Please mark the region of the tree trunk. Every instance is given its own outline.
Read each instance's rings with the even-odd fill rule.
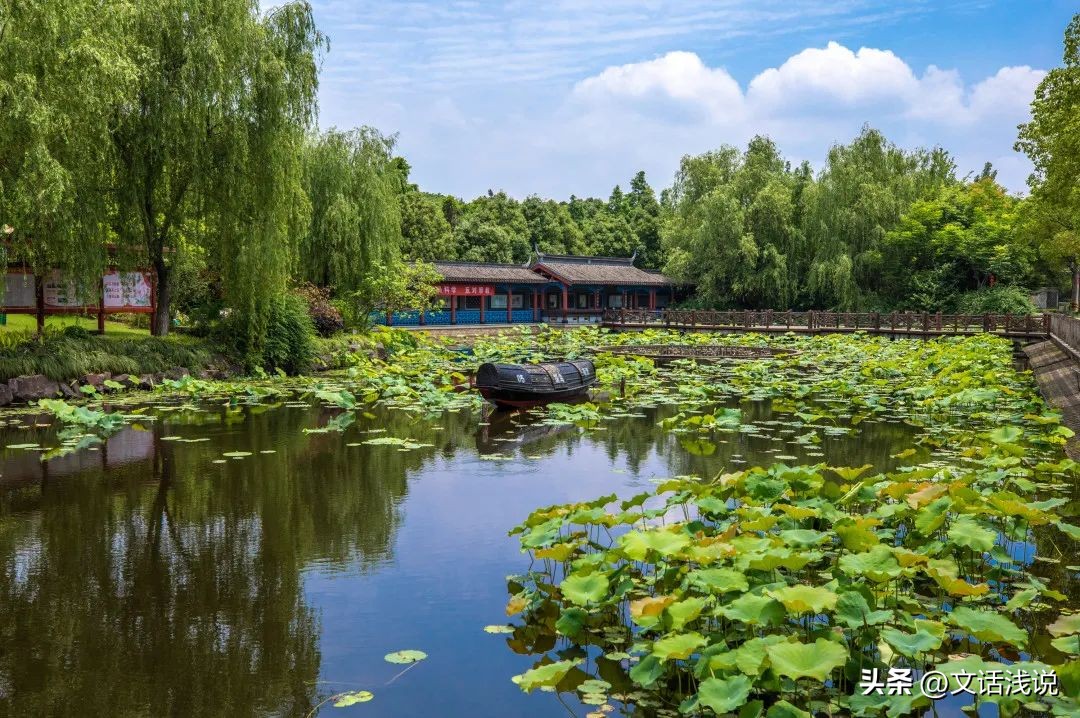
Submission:
[[[163,258],[157,257],[153,263],[156,275],[156,304],[154,312],[151,318],[151,334],[155,336],[165,336],[169,333],[170,323],[171,276],[171,268],[164,262]]]
[[[1072,275],[1072,296],[1071,309],[1074,313],[1080,310],[1080,263],[1075,263],[1071,265]]]

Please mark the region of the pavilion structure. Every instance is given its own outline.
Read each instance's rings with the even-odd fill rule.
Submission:
[[[636,257],[620,258],[555,255],[538,252],[527,264],[511,264],[440,261],[432,263],[444,279],[439,285],[440,308],[433,311],[408,311],[374,317],[378,321],[399,325],[428,325],[533,323],[543,321],[555,323],[599,323],[605,310],[611,308],[634,308],[658,311],[672,304],[676,295],[676,284],[662,273],[641,269],[634,265]]]

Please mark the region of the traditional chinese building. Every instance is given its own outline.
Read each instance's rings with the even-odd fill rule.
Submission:
[[[521,323],[545,321],[561,323],[585,323],[599,321],[605,309],[621,307],[660,310],[674,302],[676,288],[673,282],[663,274],[634,266],[635,257],[624,258],[553,255],[537,252],[535,258],[526,265],[464,262],[434,262],[443,279],[439,286],[442,308],[426,312],[397,312],[390,320],[394,325]]]

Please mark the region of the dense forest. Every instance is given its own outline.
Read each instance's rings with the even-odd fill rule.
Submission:
[[[371,128],[318,130],[316,119],[319,64],[327,45],[306,2],[292,2],[264,14],[252,0],[220,0],[212,8],[187,0],[149,0],[105,5],[89,0],[54,3],[0,0],[0,190],[0,220],[9,260],[23,261],[39,272],[57,266],[88,285],[110,261],[154,266],[159,276],[158,333],[165,333],[178,314],[191,321],[232,317],[231,337],[257,353],[276,309],[299,286],[309,300],[347,302],[419,260],[526,262],[534,246],[545,252],[629,256],[696,289],[689,301],[699,306],[993,311],[1026,309],[1028,289],[1080,280],[1080,241],[1077,236],[1080,164],[1080,14],[1066,29],[1063,66],[1051,71],[1036,91],[1030,122],[1020,127],[1017,145],[1035,164],[1027,199],[1010,194],[996,183],[993,167],[962,176],[946,148],[902,149],[871,127],[830,149],[822,166],[791,163],[768,137],[756,137],[744,148],[727,146],[683,159],[675,176],[658,193],[642,171],[614,187],[607,198],[515,198],[494,190],[474,199],[431,193],[411,182],[409,158],[398,156],[395,135]]]

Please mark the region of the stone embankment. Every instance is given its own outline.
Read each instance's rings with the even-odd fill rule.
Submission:
[[[70,382],[54,380],[40,374],[15,377],[5,382],[0,382],[0,406],[29,402],[47,398],[83,398],[87,395],[80,387],[93,386],[96,391],[101,393],[135,389],[152,389],[166,379],[176,380],[190,374],[189,369],[177,367],[166,371],[152,374],[130,375],[126,374],[112,375],[108,373],[89,374]],[[201,378],[220,378],[217,372],[205,371],[199,373]]]

